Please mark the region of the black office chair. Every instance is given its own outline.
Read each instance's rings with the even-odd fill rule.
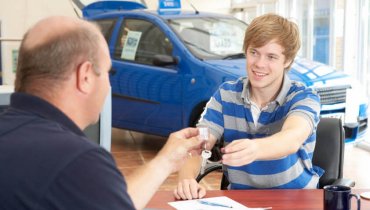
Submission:
[[[355,186],[355,182],[351,180],[343,178],[343,169],[344,157],[345,145],[344,141],[345,135],[343,125],[341,120],[336,118],[321,118],[317,130],[317,135],[316,144],[313,156],[313,164],[320,167],[326,171],[322,176],[319,181],[319,188],[322,188],[326,185],[334,184],[339,185],[343,185],[351,187]]]
[[[319,188],[322,188],[326,185],[342,185],[352,187],[356,184],[354,181],[347,179],[343,179],[343,175],[344,149],[345,146],[344,141],[344,129],[341,120],[336,118],[321,118],[317,130],[317,135],[316,144],[313,156],[313,164],[320,167],[325,170],[325,172],[319,181]],[[198,182],[204,177],[208,174],[212,172],[217,170],[222,172],[222,164],[219,162],[211,162],[207,167],[203,175],[199,175],[196,179]],[[223,174],[221,182],[221,189],[225,190],[229,184],[227,178]]]

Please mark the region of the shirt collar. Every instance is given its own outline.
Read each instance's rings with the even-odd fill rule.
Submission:
[[[250,83],[247,77],[245,77],[242,79],[243,85],[243,89],[241,95],[241,99],[242,97],[243,101],[249,104],[251,104],[250,97],[249,89],[250,87]]]
[[[11,97],[10,106],[18,109],[33,113],[43,118],[54,121],[62,125],[70,130],[76,134],[82,136],[86,136],[77,125],[66,115],[60,110],[45,100],[36,96],[30,94],[17,92],[12,94]]]
[[[278,95],[275,100],[275,101],[281,105],[283,104],[290,89],[291,85],[291,81],[287,74],[286,73],[284,74],[283,83],[281,89]],[[241,97],[245,103],[251,104],[250,98],[250,94],[249,90],[250,86],[250,83],[247,77],[246,77],[242,79],[243,85],[243,89],[241,95]]]
[[[278,95],[275,100],[276,101],[281,105],[286,101],[286,98],[291,87],[291,81],[287,74],[284,74],[284,77],[282,86],[280,91]]]

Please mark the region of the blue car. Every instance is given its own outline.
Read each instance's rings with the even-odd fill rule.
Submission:
[[[223,82],[236,79],[242,76],[246,76],[246,60],[242,49],[244,34],[247,24],[231,16],[199,12],[169,11],[149,11],[141,4],[133,2],[117,1],[100,1],[86,6],[83,11],[84,18],[96,23],[100,26],[109,46],[112,62],[110,77],[112,89],[112,125],[115,127],[163,136],[182,128],[195,125],[207,102],[212,95]],[[368,105],[368,99],[359,95],[360,91],[356,90],[349,76],[330,67],[304,58],[297,58],[288,74],[291,79],[299,81],[317,90],[322,102],[321,117],[342,117],[346,134],[346,141],[351,141],[362,138],[367,131]]]

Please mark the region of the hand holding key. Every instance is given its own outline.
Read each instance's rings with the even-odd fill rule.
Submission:
[[[210,153],[205,152],[209,143],[210,137],[209,132],[207,127],[198,127],[198,134],[197,138],[201,145],[201,146],[197,154],[200,154],[201,156],[195,156],[189,155],[188,165],[185,166],[179,174],[179,182],[177,186],[174,190],[174,195],[176,199],[188,199],[186,200],[194,199],[198,199],[203,197],[206,195],[206,191],[205,187],[201,185],[196,181],[194,176],[198,175],[200,157],[201,159],[202,157],[204,166],[203,167],[203,171],[207,162],[207,156],[211,156]]]

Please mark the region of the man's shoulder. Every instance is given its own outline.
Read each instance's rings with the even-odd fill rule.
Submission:
[[[301,82],[293,80],[291,81],[291,85],[290,89],[289,94],[295,94],[299,92],[304,92],[308,93],[317,94],[316,90],[311,87],[307,87],[306,85]]]
[[[35,137],[35,140],[42,140],[42,138],[51,137],[54,139],[59,138],[63,138],[67,136],[71,138],[80,138],[84,137],[76,134],[62,124],[50,119],[45,118],[33,113],[21,110],[12,109],[5,113],[0,116],[0,124],[7,125],[0,129],[3,133],[5,135],[19,136],[20,138],[26,134],[29,134],[28,138],[32,138]],[[38,137],[42,137],[41,139]]]
[[[307,86],[303,83],[299,81],[294,80],[290,80],[291,82],[291,86],[297,88],[307,88]]]
[[[236,80],[228,81],[227,81],[221,84],[220,89],[228,91],[228,90],[232,91],[241,92],[243,89],[244,83],[246,82],[247,78],[245,77],[241,77]]]
[[[24,183],[16,190],[27,192],[31,196],[24,198],[33,200],[35,196],[44,196],[51,185],[59,178],[65,175],[67,171],[71,166],[85,170],[89,167],[93,167],[101,169],[108,168],[104,171],[108,171],[115,167],[114,161],[110,154],[98,145],[83,136],[78,135],[54,121],[46,119],[30,114],[14,114],[7,113],[7,116],[1,115],[0,122],[8,121],[12,126],[7,127],[7,131],[0,127],[0,131],[4,131],[0,138],[0,164],[4,170],[0,173],[0,178],[4,181],[0,181],[0,184],[8,194],[9,200],[16,192],[14,187],[19,183]],[[23,124],[16,124],[15,122],[21,120]],[[16,118],[7,117],[12,116]]]
[[[17,147],[26,149],[24,155],[31,151],[36,152],[42,157],[57,157],[58,155],[62,155],[68,158],[76,155],[82,152],[94,149],[99,149],[98,145],[91,141],[86,136],[78,135],[58,122],[40,117],[31,113],[14,111],[0,117],[0,124],[6,125],[0,129],[0,138],[7,141],[2,142],[11,148],[16,149]]]

